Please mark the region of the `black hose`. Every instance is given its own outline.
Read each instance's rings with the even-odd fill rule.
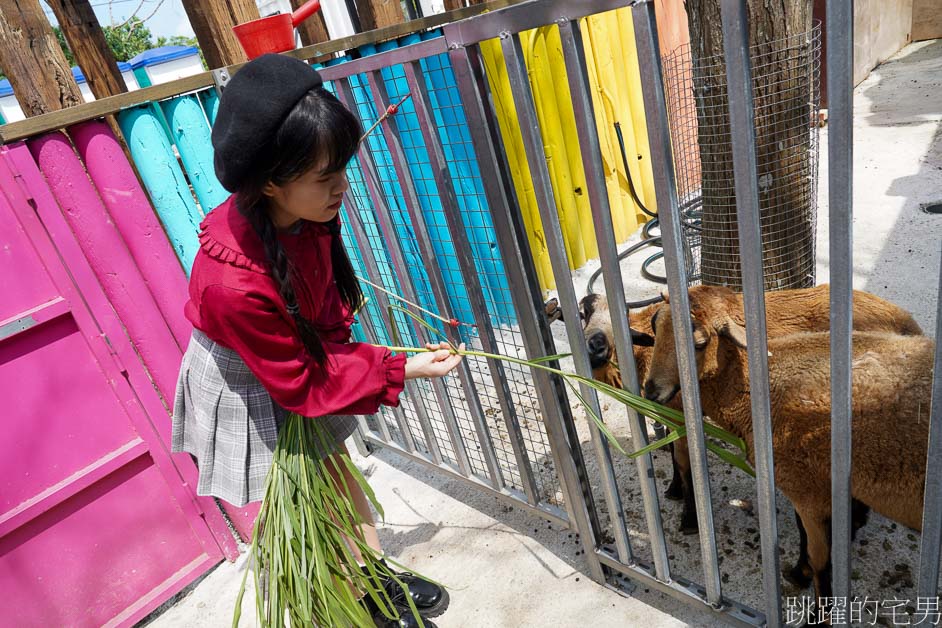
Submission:
[[[652,230],[659,227],[659,218],[657,213],[649,210],[640,199],[635,188],[628,162],[624,140],[619,121],[615,122],[614,126],[627,179],[630,195],[642,212],[650,216],[652,220],[647,221],[642,229],[642,241],[634,244],[619,254],[617,258],[619,262],[647,246],[663,247],[663,243],[660,235],[650,235]],[[649,270],[650,265],[664,257],[664,252],[661,250],[648,257],[642,264],[640,272],[642,276],[650,281],[661,284],[667,284],[666,276],[658,275]],[[695,201],[682,204],[680,208],[685,228],[700,230]],[[657,296],[637,301],[633,301],[626,304],[629,309],[642,307],[662,301],[662,296]],[[594,293],[593,285],[603,271],[600,267],[589,278],[587,288],[589,294]],[[685,248],[688,265],[692,262],[692,253],[688,244]]]

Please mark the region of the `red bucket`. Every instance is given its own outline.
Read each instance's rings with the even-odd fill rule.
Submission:
[[[320,8],[320,0],[310,0],[291,14],[281,14],[257,19],[233,27],[234,32],[249,59],[253,59],[267,53],[278,53],[292,50],[295,46],[294,29],[298,24],[312,15]]]

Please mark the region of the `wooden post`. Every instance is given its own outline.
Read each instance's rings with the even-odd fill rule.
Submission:
[[[209,67],[214,69],[246,61],[247,57],[232,30],[232,26],[260,18],[258,8],[253,0],[183,0],[183,5],[202,51]]]
[[[450,11],[462,8],[465,6],[464,0],[444,0],[444,7],[445,11]]]
[[[94,95],[98,99],[126,92],[127,88],[119,69],[114,55],[107,41],[89,0],[47,0],[47,4],[52,8],[77,63],[84,73],[88,85]]]
[[[37,0],[0,0],[0,66],[8,77],[21,108],[28,118],[83,103],[81,93],[56,37]]]
[[[357,10],[362,31],[368,31],[399,24],[405,21],[400,0],[355,0]]]
[[[298,29],[302,43],[305,46],[329,41],[330,38],[322,11],[317,11],[316,13],[298,25]],[[307,1],[305,0],[291,0],[292,9],[296,10]]]

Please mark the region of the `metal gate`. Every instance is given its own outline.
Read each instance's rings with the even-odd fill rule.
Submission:
[[[367,125],[390,106],[403,101],[407,115],[395,114],[358,154],[345,216],[359,272],[390,292],[454,320],[456,327],[428,319],[450,338],[490,352],[533,358],[557,354],[545,316],[482,60],[481,42],[499,41],[519,123],[576,372],[591,376],[567,254],[519,32],[549,25],[559,33],[607,294],[623,294],[579,19],[595,13],[630,7],[642,72],[645,107],[671,294],[674,320],[688,319],[687,275],[665,97],[653,2],[645,1],[544,1],[519,4],[443,27],[443,36],[323,69],[323,76]],[[360,422],[365,442],[390,448],[562,520],[580,532],[594,579],[619,589],[632,589],[632,580],[680,599],[736,625],[783,625],[771,440],[764,306],[755,155],[753,98],[744,1],[723,1],[723,17],[750,370],[756,375],[752,396],[758,488],[756,550],[761,552],[762,611],[724,596],[711,502],[702,422],[690,420],[688,434],[698,515],[701,574],[676,574],[666,545],[652,457],[637,458],[630,491],[618,476],[607,443],[590,422],[590,451],[583,453],[564,385],[554,378],[488,360],[466,359],[456,381],[411,386],[403,407]],[[851,216],[852,14],[849,1],[829,7],[827,35],[831,127],[829,156],[832,300],[834,591],[849,599],[849,531]],[[365,339],[388,344],[392,328],[411,343],[429,340],[421,327],[391,308],[388,293],[370,289],[371,304],[359,315]],[[691,327],[676,326],[686,416],[701,416]],[[920,594],[936,591],[940,526],[925,526]],[[633,355],[624,302],[614,298],[610,303],[617,354]],[[448,102],[429,77],[434,71],[452,72],[461,103]],[[643,418],[629,411],[631,442],[636,449],[648,444]],[[633,494],[641,498],[644,530],[630,529],[625,513]],[[926,514],[935,525],[942,484],[928,483]],[[625,386],[637,393],[639,384],[632,359],[619,364]],[[468,189],[455,173],[471,169],[480,177],[480,190]],[[586,388],[580,394],[597,414],[600,400]],[[930,442],[930,470],[942,457]],[[457,125],[468,129],[456,150]],[[591,456],[599,470],[592,476],[585,461]],[[643,551],[634,539],[647,533]],[[469,210],[468,196],[483,201]]]
[[[523,7],[514,7],[460,24],[481,29],[478,39],[459,44],[466,33],[445,27],[443,36],[320,69],[323,79],[368,128],[392,105],[399,109],[368,138],[348,172],[351,183],[343,215],[348,246],[358,273],[375,285],[364,286],[369,301],[358,317],[364,339],[385,344],[418,344],[436,340],[421,325],[395,308],[400,296],[425,310],[446,314],[447,323],[427,318],[443,335],[485,352],[532,359],[556,354],[522,221],[513,200],[506,196],[510,188],[492,112],[486,110],[487,92],[477,41],[498,35],[506,18],[521,20],[520,29],[541,26],[563,3],[543,2],[536,14]],[[562,383],[522,366],[471,356],[462,363],[456,378],[409,384],[401,407],[361,420],[361,436],[366,443],[386,447],[455,475],[534,510],[546,518],[584,530],[590,516],[579,476],[581,465],[570,408]],[[575,18],[597,10],[605,3],[582,3]]]

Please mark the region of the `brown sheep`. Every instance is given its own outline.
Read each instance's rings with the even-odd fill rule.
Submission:
[[[814,288],[771,292],[766,293],[768,337],[776,337],[803,331],[827,331],[830,325],[829,286],[825,284]],[[584,322],[584,335],[595,379],[622,388],[621,377],[615,361],[614,340],[611,317],[606,298],[600,295],[587,295],[580,303],[580,313]],[[907,335],[921,335],[922,331],[910,314],[894,304],[866,292],[854,291],[853,322],[855,331],[887,331]],[[685,501],[679,529],[686,534],[694,534],[699,530],[692,487],[692,476],[686,440],[680,439],[671,445],[673,477],[664,495],[669,499]],[[656,304],[628,313],[639,383],[644,383],[651,357],[653,341],[652,318],[660,305]],[[742,294],[725,291],[735,303],[733,317],[740,325],[744,325]],[[855,519],[855,530],[866,522],[866,510],[857,508]],[[679,410],[683,409],[678,397],[668,405]]]
[[[934,351],[934,341],[923,336],[904,336],[882,332],[854,332],[852,373],[853,417],[852,497],[860,503],[917,531],[921,527]],[[775,483],[791,502],[807,535],[807,552],[817,597],[830,597],[830,523],[831,509],[830,440],[830,337],[828,332],[802,333],[769,339],[769,371]],[[727,289],[699,287],[689,290],[702,409],[715,423],[745,440],[748,460],[754,464],[753,438],[745,328],[735,318],[742,305]],[[671,400],[680,388],[670,308],[662,304],[655,316],[656,340],[644,388],[645,397],[661,403]],[[792,572],[802,570],[801,563]]]

